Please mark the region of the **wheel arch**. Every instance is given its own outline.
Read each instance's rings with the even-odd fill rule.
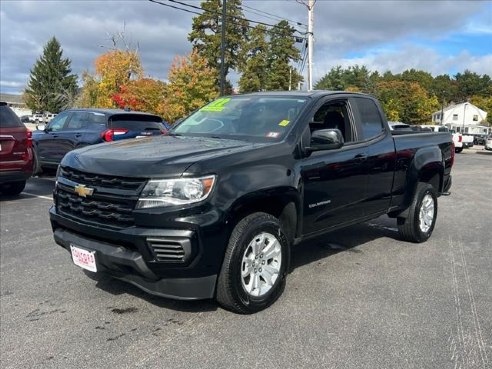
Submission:
[[[442,193],[444,184],[444,169],[445,165],[442,153],[439,147],[431,147],[429,148],[424,148],[417,151],[407,172],[406,184],[406,191],[402,205],[400,210],[389,214],[390,217],[401,217],[406,218],[408,215],[408,209],[416,193],[417,189],[419,183],[429,183],[434,187],[439,197]]]
[[[279,221],[287,239],[291,244],[298,233],[299,217],[301,207],[298,193],[294,188],[286,187],[281,188],[271,189],[263,191],[259,191],[247,194],[236,200],[230,208],[227,218],[230,225],[230,230],[234,229],[234,226],[242,219],[250,214],[257,212],[264,212],[276,217]]]

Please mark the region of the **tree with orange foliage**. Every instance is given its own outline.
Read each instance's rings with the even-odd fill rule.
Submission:
[[[120,92],[120,87],[125,85],[134,80],[140,80],[143,76],[143,70],[138,52],[129,50],[112,50],[99,56],[95,61],[95,74],[93,75],[87,72],[83,73],[84,87],[82,92],[81,105],[88,107],[111,108],[116,106],[112,96]]]
[[[174,60],[169,72],[168,77],[169,82],[166,88],[166,96],[163,102],[159,105],[158,110],[165,119],[169,122],[173,122],[185,116],[214,99],[218,97],[217,74],[216,70],[208,67],[206,59],[198,54],[195,48],[190,54],[184,57],[177,56]]]
[[[148,112],[160,115],[163,113],[158,108],[165,96],[166,90],[166,85],[164,82],[148,78],[143,78],[138,80],[130,81],[126,84],[120,86],[119,92],[114,94],[112,97],[113,102],[120,108],[128,108],[132,110]]]

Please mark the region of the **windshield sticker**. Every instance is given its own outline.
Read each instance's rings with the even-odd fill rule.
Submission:
[[[200,111],[213,112],[222,112],[225,106],[231,99],[229,98],[220,98],[200,109]]]
[[[286,126],[291,122],[288,120],[282,120],[279,124],[279,126],[285,127]]]
[[[268,132],[266,136],[270,138],[277,138],[279,136],[279,132]]]

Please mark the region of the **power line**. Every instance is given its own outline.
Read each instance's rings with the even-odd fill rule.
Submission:
[[[246,18],[231,15],[227,15],[228,18],[231,18],[237,20],[241,20],[257,24],[260,24],[268,27],[275,28],[280,28],[276,25],[275,25],[259,21],[257,21]],[[195,9],[197,9],[220,16],[222,15],[218,12],[210,10],[204,9],[201,7],[185,3],[180,1],[174,0],[167,0],[170,2]],[[299,34],[303,35],[306,33],[300,31],[293,27],[294,31],[294,32],[298,32]],[[162,5],[164,5],[162,2],[154,0],[148,0]],[[247,25],[248,28],[254,28],[253,26]],[[200,13],[200,15],[202,14],[204,13]]]
[[[274,14],[267,12],[266,11],[250,7],[246,5],[242,4],[241,6],[244,8],[249,9],[249,11],[262,16],[268,18],[276,20],[285,20],[293,24],[302,26],[307,27],[307,25],[297,21],[285,18],[283,18]],[[267,15],[262,15],[265,14]]]
[[[153,0],[148,0],[148,1],[164,6],[179,10],[181,10],[190,13],[200,15],[204,13],[201,13],[189,10],[182,8],[181,8],[167,4],[163,3],[159,1]]]

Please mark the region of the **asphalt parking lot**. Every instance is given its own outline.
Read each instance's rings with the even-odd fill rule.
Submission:
[[[319,240],[296,247],[293,252],[293,266],[284,295],[267,310],[251,316],[236,315],[222,309],[212,301],[182,302],[148,296],[129,284],[109,279],[92,279],[72,263],[69,254],[53,242],[48,216],[54,179],[49,177],[31,179],[19,199],[0,197],[1,253],[0,292],[1,368],[360,368],[492,368],[492,153],[475,148],[456,155],[451,196],[440,198],[437,226],[431,239],[422,245],[399,241],[395,221],[385,217],[330,234]]]

